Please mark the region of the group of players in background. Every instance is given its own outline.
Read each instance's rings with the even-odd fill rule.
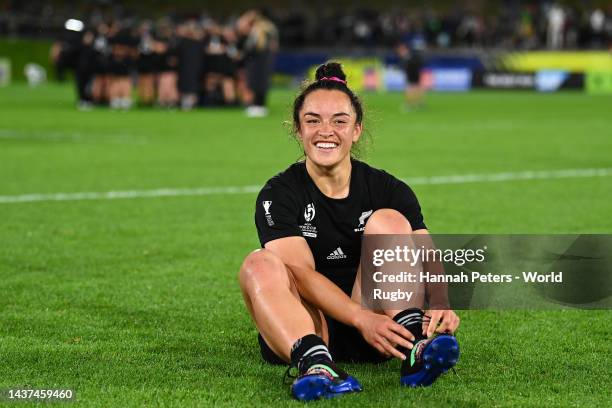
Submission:
[[[79,109],[89,109],[96,105],[109,106],[114,109],[130,109],[135,103],[139,106],[179,107],[184,110],[190,110],[198,106],[246,106],[248,116],[263,116],[267,114],[266,95],[269,88],[275,53],[278,48],[278,31],[270,20],[257,11],[247,11],[230,25],[221,25],[212,20],[186,19],[177,24],[168,19],[163,19],[156,22],[146,21],[135,23],[120,21],[99,21],[53,46],[51,54],[53,60],[59,69],[74,69]]]

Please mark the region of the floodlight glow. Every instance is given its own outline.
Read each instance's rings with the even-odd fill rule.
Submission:
[[[65,23],[65,29],[78,32],[82,31],[84,27],[84,25],[82,21],[75,19],[68,19]]]

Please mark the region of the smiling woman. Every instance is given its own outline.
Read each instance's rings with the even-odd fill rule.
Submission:
[[[346,77],[339,64],[332,62],[319,67],[316,73],[316,81],[307,85],[297,97],[294,102],[293,109],[293,132],[296,138],[300,139],[301,128],[300,124],[303,119],[300,115],[305,116],[306,113],[314,113],[319,118],[312,118],[313,120],[322,118],[317,112],[312,112],[308,107],[304,108],[304,104],[306,99],[312,92],[325,90],[342,92],[346,97],[340,97],[340,104],[346,104],[347,100],[351,106],[337,106],[340,110],[333,113],[338,116],[344,116],[344,118],[338,118],[338,125],[342,122],[345,124],[350,123],[349,119],[353,119],[356,126],[358,126],[359,135],[356,141],[351,144],[350,150],[353,157],[359,157],[360,149],[363,143],[361,137],[363,117],[363,106],[359,98],[347,85]],[[318,98],[319,106],[322,99],[326,99],[324,95]],[[338,94],[337,96],[331,100],[338,100]],[[316,121],[311,123],[316,125]]]
[[[457,341],[452,334],[459,324],[458,316],[449,309],[423,311],[424,304],[446,305],[446,300],[430,293],[413,298],[410,309],[375,312],[362,308],[360,276],[361,238],[363,234],[427,234],[420,206],[412,190],[403,182],[383,171],[371,167],[354,157],[363,129],[363,109],[358,97],[350,90],[340,64],[328,63],[317,68],[315,81],[305,87],[294,101],[293,122],[295,134],[303,149],[305,160],[294,164],[267,182],[257,199],[255,220],[262,248],[246,256],[239,274],[239,280],[246,306],[260,333],[258,338],[262,356],[266,362],[276,364],[289,363],[298,369],[298,375],[291,388],[294,397],[300,400],[309,400],[362,390],[361,383],[336,366],[333,360],[381,362],[394,356],[403,360],[400,376],[402,385],[416,386],[432,384],[438,376],[456,363],[459,353]],[[408,350],[412,350],[411,358],[407,358]]]
[[[300,111],[299,137],[307,159],[307,168],[312,172],[329,171],[350,170],[350,154],[352,146],[359,141],[362,129],[361,124],[356,121],[356,113],[349,100],[340,90],[331,90],[321,89],[310,93]],[[336,197],[338,192],[331,191],[323,192],[334,198],[343,198],[348,192],[348,183],[342,187],[347,190],[339,192],[341,197]],[[339,177],[345,176],[338,173]]]

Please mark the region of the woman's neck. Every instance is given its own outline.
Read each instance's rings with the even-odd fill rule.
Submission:
[[[307,158],[306,161],[306,169],[309,175],[321,192],[327,197],[337,199],[345,198],[349,195],[352,164],[349,158],[336,166],[331,168],[321,167],[315,164]]]

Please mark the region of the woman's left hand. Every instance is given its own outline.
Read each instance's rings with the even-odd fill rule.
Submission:
[[[460,319],[453,310],[427,310],[424,315],[430,317],[429,322],[425,321],[423,323],[423,335],[426,335],[428,338],[432,336],[434,332],[439,333],[443,333],[448,332],[452,334],[456,330],[459,325]]]

